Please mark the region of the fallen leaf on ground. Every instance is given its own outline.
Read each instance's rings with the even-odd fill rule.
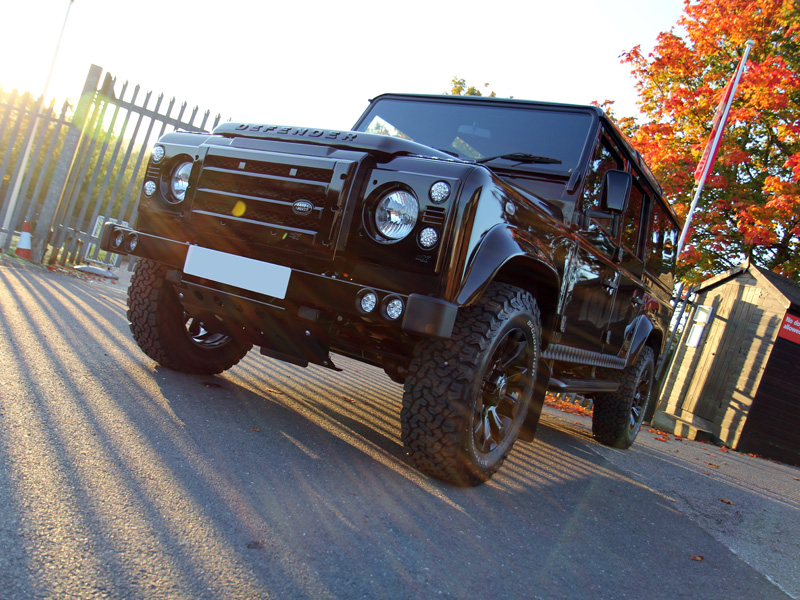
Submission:
[[[561,411],[569,414],[573,414],[581,416],[593,416],[593,408],[585,408],[579,404],[574,404],[565,400],[549,395],[545,399],[545,405],[551,407],[555,408]]]
[[[691,555],[691,560],[698,561],[698,562],[703,561],[704,561],[704,556],[700,555]]]
[[[649,432],[657,435],[666,436],[668,435],[668,433],[657,429],[651,428],[647,430]]]
[[[733,504],[735,503],[730,500],[724,498],[720,498],[720,502],[722,502],[731,505],[735,505]]]

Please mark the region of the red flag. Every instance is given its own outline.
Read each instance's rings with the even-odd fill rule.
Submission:
[[[714,117],[711,134],[694,174],[695,180],[699,182],[703,174],[707,162],[709,162],[708,172],[710,172],[716,159],[719,148],[719,143],[715,143],[719,129],[724,129],[727,123],[728,115],[726,109],[730,99],[736,77],[736,72],[733,77],[729,80],[723,92],[721,100]]]

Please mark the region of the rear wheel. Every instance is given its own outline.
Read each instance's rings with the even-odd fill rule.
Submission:
[[[633,443],[641,427],[653,387],[654,379],[654,353],[651,347],[644,347],[635,363],[613,376],[621,384],[617,392],[598,395],[594,403],[592,428],[595,438],[603,444],[622,449],[629,448]]]
[[[166,279],[167,267],[159,263],[146,259],[140,259],[136,265],[128,292],[128,317],[133,336],[140,348],[151,358],[163,366],[186,373],[197,374],[217,374],[235,365],[248,352],[252,345],[216,328],[208,328],[205,323],[186,312],[177,297],[173,284]]]
[[[447,340],[424,340],[418,343],[405,385],[401,418],[403,442],[408,455],[421,470],[435,477],[457,485],[476,485],[486,481],[500,468],[517,438],[526,416],[533,392],[540,345],[540,314],[535,300],[528,292],[507,284],[493,284],[478,304],[461,310],[451,338]]]

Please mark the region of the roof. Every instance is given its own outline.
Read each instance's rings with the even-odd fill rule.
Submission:
[[[754,266],[775,288],[791,302],[791,309],[795,311],[800,311],[800,285],[785,277],[768,270]]]
[[[693,290],[695,293],[706,292],[725,283],[730,280],[752,269],[767,280],[774,288],[790,302],[790,308],[794,311],[800,311],[800,285],[785,277],[763,268],[755,265],[743,264],[728,271],[715,276],[701,283]]]
[[[708,291],[725,283],[729,280],[738,276],[747,270],[748,265],[744,264],[712,277],[695,286],[693,290],[694,293],[699,293]]]

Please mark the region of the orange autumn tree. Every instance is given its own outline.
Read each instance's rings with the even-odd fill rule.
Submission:
[[[659,35],[654,51],[646,56],[638,46],[622,55],[622,61],[631,65],[637,85],[644,122],[638,124],[632,119],[621,119],[621,124],[645,156],[680,215],[685,215],[691,202],[695,183],[693,175],[710,133],[713,116],[726,83],[733,75],[748,39],[756,41],[737,91],[716,162],[705,184],[681,261],[683,278],[692,281],[729,269],[750,257],[754,263],[800,282],[800,10],[795,0],[686,0],[684,12],[674,29]]]

